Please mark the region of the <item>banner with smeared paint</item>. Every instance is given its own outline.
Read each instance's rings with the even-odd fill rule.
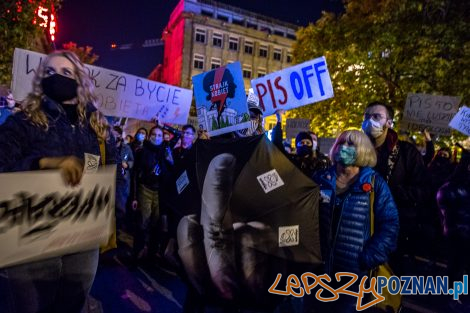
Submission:
[[[75,187],[65,186],[59,170],[9,173],[0,174],[0,241],[1,250],[0,259],[0,268],[8,266],[86,250],[96,248],[107,241],[111,233],[111,224],[114,215],[115,181],[116,166],[108,166],[94,173],[85,173],[79,185]]]

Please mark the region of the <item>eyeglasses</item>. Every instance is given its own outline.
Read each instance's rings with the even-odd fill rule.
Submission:
[[[371,118],[376,121],[379,121],[383,119],[386,119],[387,117],[379,113],[365,113],[364,116],[365,119],[369,119]]]

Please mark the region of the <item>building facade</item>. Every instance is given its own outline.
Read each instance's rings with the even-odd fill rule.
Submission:
[[[174,9],[162,36],[165,43],[162,76],[162,82],[187,88],[192,88],[191,76],[237,61],[241,62],[246,91],[250,86],[251,80],[279,70],[292,65],[292,45],[295,40],[296,25],[283,22],[229,5],[207,0],[181,0]]]

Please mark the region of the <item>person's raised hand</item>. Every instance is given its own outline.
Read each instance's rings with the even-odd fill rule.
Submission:
[[[279,109],[275,111],[276,117],[277,118],[277,122],[282,122],[282,117],[285,113],[285,110],[283,109]]]

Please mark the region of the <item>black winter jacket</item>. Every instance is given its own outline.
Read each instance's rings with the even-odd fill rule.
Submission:
[[[377,164],[374,169],[383,177],[386,178],[388,171],[388,160],[394,146],[398,144],[399,150],[398,157],[396,161],[392,172],[387,182],[397,206],[400,216],[400,223],[403,223],[412,228],[416,227],[416,222],[419,221],[418,214],[421,209],[426,206],[426,201],[429,196],[429,182],[426,168],[422,157],[416,147],[410,143],[399,140],[395,131],[388,129],[387,137],[385,143],[377,149]]]
[[[87,121],[85,125],[72,125],[61,106],[53,101],[46,98],[41,103],[43,110],[48,118],[49,126],[48,130],[46,131],[39,127],[32,124],[22,111],[9,117],[5,123],[0,126],[0,172],[28,171],[39,169],[39,159],[46,157],[60,157],[73,155],[83,160],[85,152],[100,156],[98,139],[96,134]],[[106,144],[106,164],[115,164],[117,156],[114,139],[112,138]],[[87,108],[88,115],[96,109],[90,104]]]

